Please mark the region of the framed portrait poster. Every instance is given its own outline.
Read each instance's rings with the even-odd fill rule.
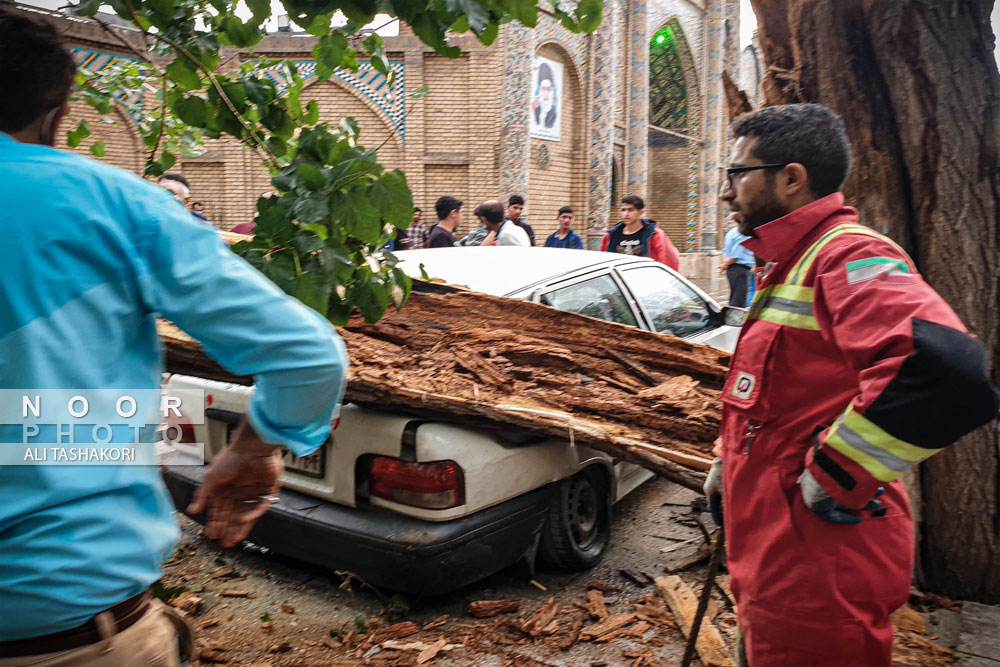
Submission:
[[[535,56],[532,69],[532,88],[529,126],[531,137],[551,141],[559,141],[562,109],[563,75],[564,68],[562,64],[539,56]]]

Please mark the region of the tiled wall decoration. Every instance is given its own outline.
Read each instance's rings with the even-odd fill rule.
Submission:
[[[116,64],[128,64],[141,62],[137,58],[76,47],[70,47],[69,50],[78,67],[98,74]],[[133,121],[137,123],[143,118],[143,88],[136,88],[117,98],[122,104]]]

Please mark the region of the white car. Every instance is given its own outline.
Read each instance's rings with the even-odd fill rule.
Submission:
[[[372,584],[408,593],[445,593],[525,559],[530,569],[539,553],[548,563],[565,568],[586,568],[598,562],[611,540],[611,506],[649,478],[653,473],[598,451],[563,440],[510,431],[483,430],[350,404],[344,405],[328,442],[314,454],[300,458],[287,453],[281,500],[255,525],[250,541],[315,564],[356,573]],[[744,311],[720,306],[685,278],[653,260],[609,253],[546,248],[476,247],[399,252],[404,271],[417,278],[422,273],[482,292],[536,301],[566,310],[733,349]],[[205,444],[207,459],[218,453],[245,412],[253,388],[173,374],[166,385],[206,391],[206,425],[196,425],[188,437]],[[164,476],[178,509],[185,508],[204,470],[199,467],[164,466]]]

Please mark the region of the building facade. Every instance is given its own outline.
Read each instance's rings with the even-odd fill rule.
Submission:
[[[570,204],[578,214],[576,226],[589,247],[597,247],[605,230],[618,221],[618,201],[628,193],[645,197],[648,217],[657,220],[681,252],[715,251],[721,241],[722,216],[716,200],[727,152],[725,100],[720,76],[725,68],[739,79],[739,1],[733,0],[605,0],[605,21],[593,35],[568,33],[550,13],[540,12],[537,29],[505,23],[495,44],[486,48],[468,34],[451,38],[463,51],[458,59],[443,58],[421,43],[404,24],[396,36],[385,37],[385,51],[398,77],[394,90],[387,89],[385,78],[363,62],[358,72],[336,72],[329,81],[317,81],[311,60],[312,36],[282,32],[265,38],[252,53],[224,52],[222,62],[280,57],[296,61],[306,83],[301,98],[318,100],[322,120],[335,123],[350,115],[361,125],[361,145],[379,148],[380,163],[405,172],[417,205],[432,219],[434,200],[447,193],[468,203],[461,233],[475,225],[470,212],[479,201],[519,194],[527,199],[526,214],[540,240],[556,228],[557,208]],[[191,183],[192,199],[204,203],[208,218],[224,229],[252,218],[257,196],[271,188],[267,173],[253,151],[226,139],[210,142],[199,156],[180,158],[176,167]],[[147,152],[124,105],[115,111],[113,123],[103,122],[82,103],[74,105],[70,123],[86,117],[94,134],[78,151],[96,139],[106,142],[108,162],[141,174]],[[133,55],[91,21],[60,15],[59,21],[79,63],[94,72]],[[402,94],[427,85],[431,94],[413,101]],[[141,105],[148,110],[155,102],[153,91],[135,91],[149,98]],[[281,88],[283,82],[278,70],[267,72]]]

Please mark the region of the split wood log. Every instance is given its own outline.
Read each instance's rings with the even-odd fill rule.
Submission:
[[[684,636],[689,637],[698,605],[697,595],[677,576],[662,576],[655,579],[656,586],[667,602]],[[706,618],[702,623],[696,642],[697,653],[705,667],[735,667],[725,643],[717,628]]]
[[[517,600],[482,600],[470,602],[468,608],[468,612],[471,616],[479,618],[486,618],[496,616],[500,614],[519,611],[521,602]]]
[[[459,291],[441,293],[414,291],[401,312],[390,311],[378,324],[367,324],[356,317],[338,331],[346,343],[351,364],[345,400],[360,405],[483,428],[514,430],[570,440],[642,466],[690,488],[700,490],[704,473],[710,465],[712,442],[718,433],[721,413],[718,399],[729,355],[709,346],[558,310],[532,302]],[[251,378],[235,376],[216,365],[191,338],[165,321],[158,328],[166,346],[168,371],[249,385]]]
[[[407,637],[416,634],[421,631],[421,627],[410,621],[405,621],[376,630],[371,636],[370,643],[375,644],[380,644],[385,641]]]

